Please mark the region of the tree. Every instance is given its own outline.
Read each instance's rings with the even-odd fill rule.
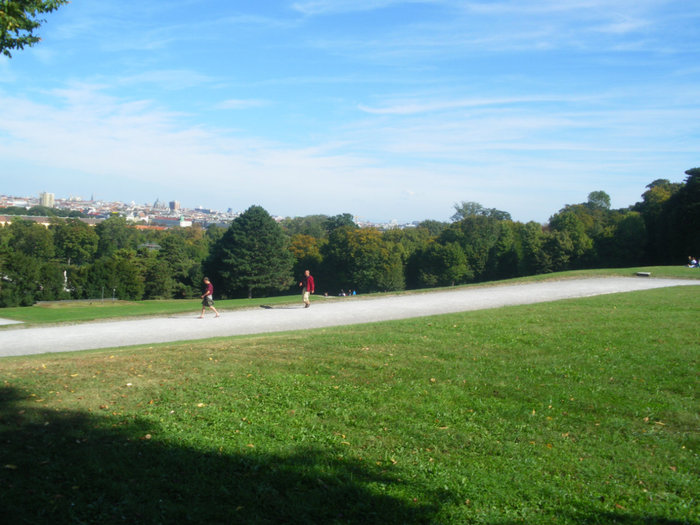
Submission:
[[[451,217],[452,221],[457,222],[470,217],[483,216],[497,220],[511,220],[511,215],[507,212],[492,208],[485,208],[480,203],[463,201],[459,204],[454,204],[455,214]]]
[[[332,230],[328,237],[328,242],[321,247],[321,252],[323,263],[321,272],[317,272],[320,282],[323,282],[323,290],[338,290],[349,287],[352,277],[352,266],[351,253],[349,239],[351,227],[347,226]]]
[[[157,254],[157,259],[162,263],[156,267],[165,272],[170,280],[170,294],[179,297],[190,297],[197,292],[201,284],[201,263],[206,256],[203,250],[207,245],[201,231],[186,229],[178,229],[165,232],[158,238],[158,242],[161,247]],[[164,297],[168,295],[168,291],[163,291],[158,294]],[[152,276],[164,283],[163,276]],[[147,273],[147,283],[151,280]],[[153,271],[153,264],[149,268]]]
[[[361,229],[344,226],[331,232],[328,243],[322,247],[324,274],[324,285],[329,288],[352,288],[364,293],[379,291],[399,290],[405,287],[400,249],[396,244],[384,241],[380,232],[374,228]]]
[[[69,276],[70,286],[83,298],[90,298],[115,297],[122,300],[139,300],[143,299],[145,288],[143,270],[143,266],[137,257],[136,251],[123,249],[115,252],[109,257],[102,257],[89,266],[71,269]]]
[[[247,293],[248,298],[252,298],[254,290],[283,290],[292,283],[292,267],[293,259],[287,247],[287,239],[282,230],[266,210],[259,206],[252,206],[233,221],[222,237],[214,246],[210,257],[206,264],[209,273],[218,279],[213,284],[226,295],[236,295],[243,291]]]
[[[565,211],[561,211],[550,218],[549,224],[551,229],[555,232],[565,233],[568,239],[565,243],[561,238],[556,238],[548,243],[550,247],[555,247],[558,254],[567,254],[554,256],[555,266],[555,271],[569,269],[569,265],[572,267],[581,267],[590,266],[589,262],[593,255],[593,241],[590,236],[586,233],[586,228],[583,220],[580,214],[565,208]],[[560,247],[567,246],[566,251]],[[567,251],[570,243],[571,250]]]
[[[21,251],[12,251],[5,256],[0,267],[0,307],[27,306],[33,305],[40,290],[40,277],[41,265],[37,259]]]
[[[592,208],[610,209],[611,203],[610,196],[606,192],[602,191],[597,191],[589,193],[588,198],[587,205]]]
[[[21,252],[37,260],[46,261],[50,259],[54,256],[54,244],[52,232],[42,225],[32,222],[24,220],[14,220],[9,227],[10,238],[8,245],[12,250]]]
[[[453,286],[460,284],[473,277],[463,250],[456,242],[441,244],[433,242],[428,245],[414,252],[410,258],[407,267],[407,277],[413,285],[420,287]]]
[[[544,273],[545,270],[543,266],[544,256],[543,249],[545,241],[545,234],[541,225],[533,221],[531,221],[519,227],[519,235],[522,246],[522,256],[519,262],[519,269],[518,274],[522,276],[527,275],[534,275],[540,273]]]
[[[325,230],[329,234],[335,230],[342,227],[357,228],[357,226],[354,221],[353,216],[349,213],[345,213],[329,217],[325,220],[324,225]]]
[[[55,262],[45,262],[40,265],[38,277],[38,290],[35,296],[35,300],[50,301],[70,298],[70,294],[66,288],[66,284],[64,275],[65,265]]]
[[[54,242],[57,255],[63,259],[69,264],[84,264],[90,262],[97,251],[98,243],[99,238],[94,228],[77,219],[72,219],[65,221],[58,222],[50,226],[54,233]]]
[[[642,195],[642,201],[635,204],[632,209],[641,213],[646,226],[647,236],[647,255],[650,263],[655,264],[668,262],[668,249],[667,249],[669,230],[667,222],[662,217],[667,201],[682,187],[682,183],[672,183],[667,179],[657,179],[645,187],[648,189]]]
[[[138,242],[138,232],[134,229],[129,227],[125,217],[113,215],[96,226],[96,232],[99,237],[97,256],[100,257],[110,256],[119,249],[136,249]]]
[[[177,286],[176,282],[172,275],[172,270],[168,263],[157,255],[152,252],[148,252],[141,260],[144,270],[145,287],[144,294],[144,299],[171,299],[175,294],[175,290]]]
[[[418,224],[418,228],[426,229],[430,234],[431,236],[436,237],[449,226],[449,223],[433,220],[427,220],[423,221]]]
[[[523,250],[519,232],[518,224],[511,221],[498,221],[499,233],[496,243],[491,248],[484,277],[489,280],[494,280],[515,277],[519,275],[519,265],[523,255]]]
[[[306,235],[317,238],[323,238],[327,236],[327,232],[326,225],[329,217],[325,215],[310,215],[302,217],[287,218],[281,221],[281,225],[288,235],[292,236],[299,234]]]
[[[442,244],[456,242],[460,245],[466,256],[468,266],[473,273],[474,280],[483,280],[491,251],[498,241],[500,230],[500,220],[487,214],[474,214],[452,224],[436,240]]]
[[[547,273],[560,271],[568,269],[574,250],[574,245],[567,231],[552,230],[544,234],[543,239],[542,250],[539,254],[538,266],[541,273]]]
[[[700,250],[700,168],[693,168],[686,171],[687,178],[682,187],[668,199],[664,206],[661,218],[668,226],[667,244],[668,262],[673,263],[684,262],[689,255],[697,257]]]
[[[12,56],[9,50],[16,49],[22,49],[26,46],[32,46],[41,40],[34,32],[46,21],[37,17],[41,14],[52,12],[62,5],[68,3],[68,0],[0,0],[0,51],[8,57]]]
[[[400,249],[395,243],[387,242],[376,228],[365,228],[352,230],[348,229],[350,251],[349,255],[352,261],[351,280],[350,284],[352,288],[365,292],[401,290],[405,288],[405,281]]]
[[[595,248],[598,255],[597,262],[599,266],[612,267],[623,267],[643,264],[645,260],[647,234],[645,224],[640,213],[632,211],[618,211],[613,213],[611,224],[599,235],[594,240]]]
[[[289,249],[294,258],[294,275],[301,275],[306,269],[310,270],[312,274],[317,274],[317,269],[321,269],[322,257],[320,249],[322,245],[326,242],[312,236],[304,234],[295,234],[291,239]]]

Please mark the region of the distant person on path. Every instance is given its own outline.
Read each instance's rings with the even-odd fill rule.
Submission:
[[[202,299],[202,309],[201,314],[199,317],[200,319],[204,317],[205,309],[207,306],[216,313],[215,317],[219,317],[219,314],[213,304],[213,294],[214,288],[208,277],[204,277],[203,281],[205,286],[205,290],[201,297]]]
[[[310,270],[305,270],[304,275],[299,285],[302,289],[302,293],[303,297],[304,307],[307,308],[310,306],[310,294],[313,294],[315,290],[314,279],[310,274]]]

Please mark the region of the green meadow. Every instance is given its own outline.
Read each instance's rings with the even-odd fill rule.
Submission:
[[[672,288],[347,327],[106,350],[0,359],[0,507],[7,523],[253,523],[637,524],[696,524],[700,522],[700,404],[698,400],[700,341],[700,288]]]

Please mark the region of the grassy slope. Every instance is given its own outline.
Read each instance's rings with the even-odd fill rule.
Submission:
[[[159,316],[185,312],[199,313],[201,309],[201,299],[183,299],[178,300],[116,301],[107,300],[83,301],[64,301],[39,303],[30,307],[0,308],[0,317],[32,324],[70,322],[83,322],[104,319],[132,317]],[[298,295],[267,298],[251,299],[239,299],[215,301],[215,305],[218,310],[226,310],[256,307],[269,304],[288,304],[301,301]]]
[[[700,295],[695,287],[682,287],[376,324],[265,336],[232,338],[131,349],[3,359],[0,363],[0,443],[0,505],[13,520],[67,522],[356,523],[698,523],[700,483],[698,369]]]

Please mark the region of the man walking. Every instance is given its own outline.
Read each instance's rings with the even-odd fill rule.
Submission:
[[[310,274],[310,270],[305,270],[302,280],[299,285],[302,289],[304,307],[307,308],[310,306],[310,294],[313,294],[315,290],[314,279]]]
[[[213,305],[213,285],[210,281],[208,277],[204,277],[203,281],[205,286],[205,290],[201,297],[202,299],[202,309],[201,314],[199,317],[200,319],[204,317],[205,309],[207,306],[216,313],[215,317],[219,317],[219,313]]]

